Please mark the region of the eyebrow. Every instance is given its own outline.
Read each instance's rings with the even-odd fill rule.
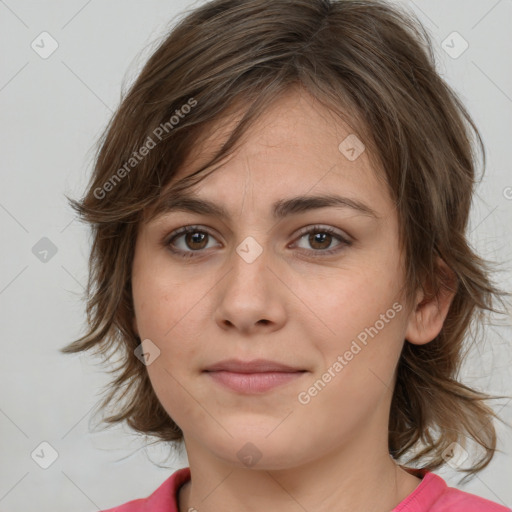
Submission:
[[[273,203],[272,208],[272,214],[275,219],[281,219],[288,216],[322,208],[333,207],[344,209],[351,209],[355,211],[359,214],[379,219],[380,217],[373,209],[366,204],[356,199],[341,196],[334,194],[323,194],[321,195],[306,195],[293,197],[279,200]],[[157,206],[154,216],[158,216],[175,211],[181,211],[218,217],[224,220],[229,219],[230,215],[222,205],[191,195],[182,193],[178,195],[169,195],[161,199]]]

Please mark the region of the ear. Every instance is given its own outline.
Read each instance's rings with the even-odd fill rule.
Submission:
[[[436,261],[438,278],[440,282],[440,287],[437,296],[434,292],[434,288],[431,284],[424,287],[427,291],[419,290],[416,297],[416,300],[410,315],[405,335],[405,339],[411,343],[419,345],[429,343],[440,333],[457,289],[457,280],[455,274],[446,264],[439,256]]]

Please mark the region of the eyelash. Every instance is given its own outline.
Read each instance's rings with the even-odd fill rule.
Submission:
[[[189,233],[204,233],[213,238],[215,238],[212,233],[200,226],[194,225],[186,226],[174,231],[167,237],[162,242],[164,246],[179,257],[184,258],[190,258],[199,257],[195,254],[204,252],[204,250],[191,250],[185,251],[173,248],[173,242],[178,238]],[[329,256],[338,252],[345,246],[351,246],[353,243],[341,235],[335,230],[333,228],[316,225],[306,230],[301,232],[296,240],[300,240],[305,235],[312,233],[317,233],[328,234],[337,239],[340,243],[334,249],[322,250],[310,250],[314,253],[322,253],[313,257]]]

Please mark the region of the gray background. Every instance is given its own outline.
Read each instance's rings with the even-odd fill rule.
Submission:
[[[41,512],[85,512],[108,508],[151,493],[172,471],[187,464],[186,459],[173,456],[162,469],[166,452],[158,448],[145,448],[142,439],[119,427],[100,432],[90,416],[108,379],[101,367],[89,356],[63,356],[57,350],[84,332],[84,306],[79,299],[86,281],[89,240],[87,228],[77,222],[62,193],[80,198],[91,169],[95,141],[119,102],[122,84],[128,85],[151,52],[152,44],[171,26],[178,13],[195,4],[182,0],[151,0],[143,2],[114,0],[26,1],[0,1],[0,38],[3,58],[0,66],[1,156],[0,222],[3,248],[0,281],[0,303],[2,346],[0,369],[0,512],[16,512],[37,509]],[[511,153],[512,74],[510,61],[512,0],[432,1],[403,2],[416,12],[434,37],[440,72],[461,96],[484,136],[489,158],[485,179],[479,186],[471,219],[471,242],[484,257],[502,262],[503,272],[497,277],[503,288],[511,290],[512,173],[510,169]],[[510,315],[488,328],[480,345],[472,351],[463,371],[464,382],[488,392],[512,394],[511,319]],[[488,467],[462,489],[512,507],[512,432],[497,423],[501,451]],[[56,51],[44,60],[30,45],[45,30],[59,43]],[[58,459],[45,470],[30,457],[44,440],[58,452]],[[44,236],[49,239],[58,251],[43,263],[32,251]],[[512,401],[490,402],[508,424],[512,424]],[[462,475],[448,467],[438,473],[455,487]],[[470,47],[455,59],[442,48],[450,45],[452,54],[461,52],[463,40],[449,35],[456,30]],[[51,48],[48,38],[43,48]]]

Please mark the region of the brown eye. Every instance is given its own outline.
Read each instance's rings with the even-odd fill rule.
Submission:
[[[188,248],[192,249],[197,250],[205,248],[207,239],[209,235],[207,233],[196,231],[192,231],[194,232],[189,232],[185,234],[185,243]]]
[[[313,248],[318,249],[328,249],[332,241],[333,237],[331,234],[324,232],[318,232],[313,234],[309,233],[308,241]]]
[[[353,244],[350,240],[337,231],[330,227],[320,226],[314,226],[300,235],[297,244],[300,249],[304,252],[305,251],[311,255],[316,256],[330,255],[339,252],[344,248]],[[309,247],[300,244],[301,240],[305,240],[305,244]]]
[[[209,243],[216,239],[209,232],[197,226],[185,226],[172,233],[163,243],[170,251],[182,257],[194,257],[196,253],[201,254],[205,248],[206,249],[213,246]]]

